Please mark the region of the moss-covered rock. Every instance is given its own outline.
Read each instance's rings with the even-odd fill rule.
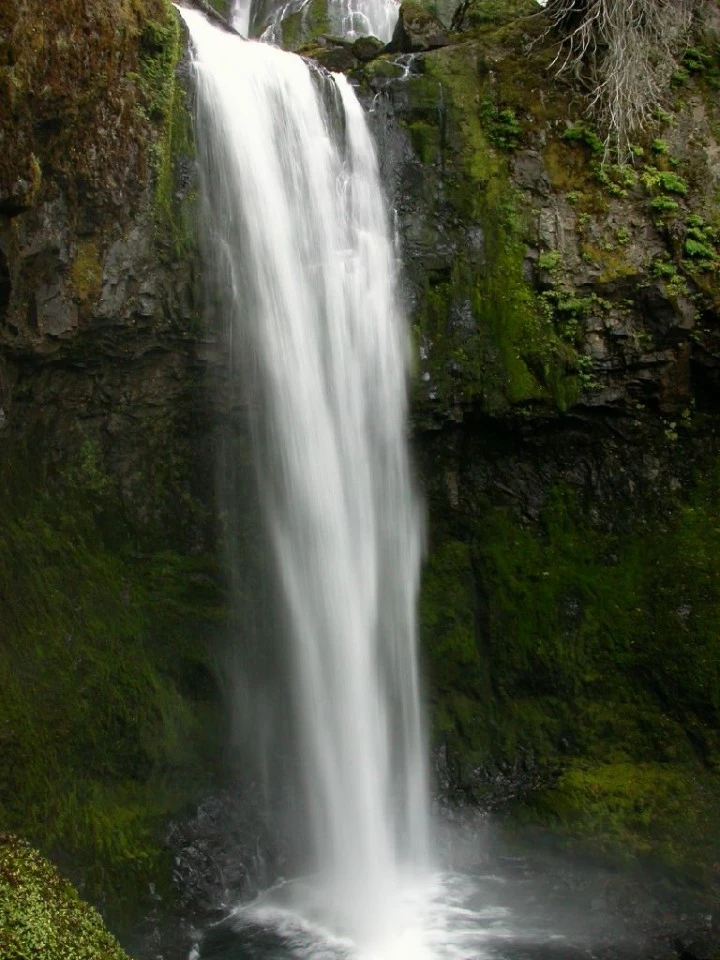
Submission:
[[[446,46],[449,41],[443,26],[435,16],[420,3],[413,0],[406,0],[400,7],[398,19],[391,41],[388,46],[389,51],[397,53],[410,53],[426,51]]]
[[[374,60],[363,73],[376,98],[380,95],[378,138],[398,209],[410,305],[418,349],[420,381],[415,406],[418,422],[427,425],[482,412],[497,416],[569,410],[577,404],[631,408],[652,400],[668,411],[682,410],[690,398],[689,362],[711,371],[717,325],[706,318],[718,315],[712,263],[717,259],[714,221],[718,174],[714,156],[718,118],[701,70],[687,77],[675,114],[663,114],[634,147],[637,162],[626,167],[603,163],[603,139],[588,126],[582,92],[570,83],[553,82],[554,48],[544,31],[543,13],[533,4],[482,4],[467,7],[471,29],[455,37],[451,48],[416,55],[400,74],[390,56]]]
[[[330,33],[330,25],[327,0],[309,0],[297,9],[285,15],[279,25],[279,30],[283,49],[294,51],[306,44],[311,44],[325,34]]]
[[[200,333],[197,250],[192,223],[194,177],[186,84],[182,77],[183,35],[176,9],[166,0],[78,4],[69,0],[38,9],[12,2],[0,14],[0,82],[11,87],[10,108],[0,119],[1,153],[0,202],[0,427],[3,448],[0,586],[3,629],[0,668],[4,693],[0,710],[0,828],[21,833],[62,860],[91,897],[109,897],[118,910],[143,894],[149,881],[166,891],[171,877],[161,838],[166,820],[216,780],[218,700],[210,644],[223,630],[224,611],[216,565],[207,407],[211,402],[196,344]]]
[[[99,914],[80,899],[75,889],[59,875],[56,869],[25,842],[11,835],[3,834],[0,838],[0,952],[5,960],[93,960],[127,960],[127,956],[105,927]]]
[[[521,132],[516,114],[496,106],[497,93],[485,52],[477,43],[464,43],[423,55],[414,62],[410,76],[397,80],[385,76],[386,59],[369,64],[370,84],[390,97],[392,113],[413,153],[390,146],[391,182],[397,182],[399,217],[412,303],[412,320],[419,361],[414,411],[421,423],[461,418],[473,407],[500,416],[512,408],[537,404],[564,411],[577,400],[580,390],[580,360],[576,336],[559,325],[527,275],[527,254],[533,231],[531,212],[513,179],[508,150],[516,146]]]
[[[0,203],[10,212],[19,206],[10,199],[19,181],[37,182],[39,175],[57,184],[59,178],[74,195],[86,197],[102,190],[111,199],[123,191],[133,192],[146,175],[148,161],[141,146],[149,139],[143,110],[148,99],[133,81],[142,57],[140,38],[149,23],[165,24],[176,19],[167,0],[115,0],[82,4],[74,0],[66,0],[34,10],[22,3],[9,0],[0,15],[0,91],[7,106],[0,121],[2,156],[0,163]]]

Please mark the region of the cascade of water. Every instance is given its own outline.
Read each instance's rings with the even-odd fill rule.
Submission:
[[[373,35],[387,43],[391,38],[398,18],[400,0],[327,0],[326,14],[330,33],[343,35],[350,38],[366,35]],[[235,27],[243,36],[262,35],[263,39],[279,43],[282,37],[281,22],[294,14],[306,15],[305,9],[314,0],[234,0],[231,10],[231,19]]]
[[[355,36],[370,35],[375,36],[387,43],[391,40],[399,12],[399,0],[331,0],[331,15],[335,12],[335,18],[339,17],[339,29],[342,34],[351,37]]]
[[[233,27],[244,37],[249,37],[249,30],[251,14],[251,0],[233,0],[230,12],[229,20]]]
[[[415,642],[415,605],[421,549],[421,524],[405,442],[407,334],[396,300],[395,259],[383,203],[374,148],[359,104],[345,77],[315,73],[302,59],[264,44],[245,42],[211,25],[199,12],[181,12],[191,32],[198,92],[198,132],[211,257],[221,264],[228,314],[251,346],[258,393],[255,406],[260,488],[288,612],[291,654],[296,686],[295,709],[312,843],[325,897],[341,928],[362,940],[385,934],[407,865],[422,863],[427,857],[427,783]]]

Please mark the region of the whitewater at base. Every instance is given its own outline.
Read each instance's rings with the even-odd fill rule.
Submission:
[[[612,889],[618,881],[617,871],[550,856],[536,855],[510,857],[494,854],[483,866],[472,872],[426,875],[424,879],[408,878],[393,934],[372,944],[359,944],[336,930],[317,898],[316,877],[279,884],[252,903],[236,908],[219,924],[207,931],[190,960],[643,960],[653,953],[646,936],[618,905],[623,896],[622,882],[613,900]]]

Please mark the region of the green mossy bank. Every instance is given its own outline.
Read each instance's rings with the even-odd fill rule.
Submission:
[[[161,883],[162,835],[166,818],[211,787],[209,756],[217,755],[218,722],[211,639],[221,628],[223,609],[213,558],[198,553],[188,555],[153,541],[128,525],[120,509],[117,482],[102,469],[97,448],[87,440],[68,464],[53,473],[34,457],[11,456],[2,467],[0,591],[4,640],[0,649],[0,741],[4,759],[0,781],[0,817],[5,829],[20,831],[44,850],[55,854],[84,882],[89,894],[132,899],[143,882]]]
[[[718,656],[720,488],[717,466],[712,474],[698,479],[685,496],[666,503],[661,516],[645,517],[630,530],[602,531],[590,523],[569,487],[552,489],[536,524],[523,523],[511,509],[485,504],[470,517],[435,530],[421,598],[423,646],[433,684],[431,697],[436,744],[443,747],[450,786],[459,799],[499,808],[513,794],[523,798],[507,807],[510,823],[551,826],[591,851],[652,858],[682,868],[707,881],[717,880],[720,825],[720,660]]]
[[[0,951],[5,960],[67,960],[128,960],[113,936],[106,930],[98,913],[80,899],[72,886],[60,877],[56,870],[24,841],[10,835],[0,835]]]

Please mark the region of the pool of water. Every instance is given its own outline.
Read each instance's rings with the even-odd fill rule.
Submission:
[[[313,877],[279,884],[253,902],[234,909],[220,922],[206,932],[191,954],[192,960],[484,960],[568,960],[597,957],[638,957],[647,954],[643,938],[612,901],[612,878],[599,871],[585,874],[557,869],[540,869],[523,859],[503,858],[490,868],[409,878],[397,902],[389,909],[384,931],[365,937],[343,932],[342,917],[328,916],[323,907],[322,883]]]

